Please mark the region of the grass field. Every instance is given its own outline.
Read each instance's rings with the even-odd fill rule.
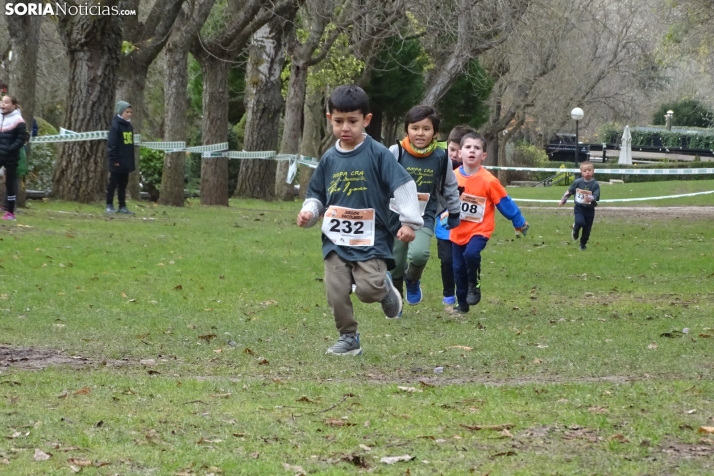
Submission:
[[[386,321],[378,305],[355,304],[365,354],[355,359],[323,355],[338,336],[325,300],[319,228],[304,230],[293,225],[300,203],[268,203],[241,199],[227,208],[202,208],[194,202],[182,209],[130,203],[137,216],[107,218],[101,205],[33,201],[16,223],[0,225],[0,444],[0,474],[203,475],[343,474],[614,475],[714,474],[714,252],[714,215],[630,210],[598,211],[588,251],[580,252],[569,237],[573,207],[523,207],[531,228],[527,238],[515,239],[511,225],[501,218],[483,256],[483,301],[466,316],[454,316],[443,309],[436,248],[423,280],[424,303],[406,307],[402,320]],[[714,181],[606,185],[601,198],[666,195],[714,190]],[[714,195],[634,204],[646,206],[714,206]],[[516,198],[558,199],[565,188],[508,190]],[[387,465],[381,458],[408,455],[408,460]]]

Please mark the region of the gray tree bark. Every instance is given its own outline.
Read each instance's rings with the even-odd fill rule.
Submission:
[[[141,134],[145,112],[144,108],[145,86],[149,68],[156,57],[165,45],[182,5],[185,0],[157,0],[143,23],[139,21],[139,15],[123,17],[123,40],[128,41],[134,49],[126,54],[122,54],[120,58],[119,73],[117,89],[117,99],[131,103],[133,111],[132,122],[135,134]],[[136,146],[135,151],[136,171],[130,174],[127,190],[131,197],[137,201],[140,197],[140,147]],[[123,8],[132,9],[138,12],[140,8],[140,0],[129,0]]]
[[[59,18],[57,26],[69,57],[70,70],[64,124],[67,129],[78,131],[94,131],[106,129],[113,112],[122,35],[121,16],[67,16]],[[53,175],[53,196],[60,199],[88,203],[96,200],[103,196],[106,189],[107,170],[105,141],[95,140],[91,141],[66,142],[61,144]],[[118,0],[109,0],[108,6],[118,5]]]
[[[203,106],[204,114],[204,124],[207,114],[221,122],[209,126],[215,131],[222,129],[223,133],[216,132],[214,137],[226,137],[223,142],[227,139],[228,117],[227,84],[229,63],[234,61],[256,31],[272,19],[293,18],[297,9],[303,0],[284,0],[276,4],[271,0],[251,0],[242,3],[236,2],[231,4],[231,19],[223,30],[217,35],[210,39],[197,38],[190,46],[190,51],[201,66],[204,76]],[[228,205],[227,159],[208,159],[202,161],[201,192],[201,203],[207,205]],[[216,143],[207,141],[207,132],[204,128],[203,144]],[[274,174],[270,184],[274,190]],[[224,173],[224,177],[213,176]],[[225,65],[220,67],[219,62]]]
[[[38,40],[39,36],[41,17],[30,15],[23,16],[13,15],[5,17],[10,38],[10,44],[13,54],[10,66],[9,90],[17,99],[20,105],[22,115],[29,133],[32,127],[35,105],[38,52],[39,44]],[[21,186],[17,191],[17,206],[24,207],[26,202],[24,179],[20,181]],[[39,0],[28,0],[20,3],[29,3],[42,4]],[[28,145],[27,162],[31,160],[31,149]]]
[[[276,150],[278,145],[280,117],[284,106],[281,91],[282,83],[280,78],[285,58],[285,30],[287,21],[282,18],[275,18],[259,29],[253,36],[246,75],[246,88],[244,96],[247,117],[244,144],[244,150]],[[276,198],[276,181],[277,161],[255,159],[242,161],[235,194],[236,197],[271,200]]]
[[[194,42],[198,33],[207,19],[215,0],[201,0],[193,3],[190,9],[186,6],[179,15],[165,51],[167,66],[164,91],[165,111],[164,141],[169,142],[186,140],[185,134],[187,126],[186,117],[188,106],[187,90],[188,86],[188,76],[187,65],[189,45]],[[185,159],[185,152],[165,153],[159,201],[161,204],[181,207],[185,204],[184,191]]]

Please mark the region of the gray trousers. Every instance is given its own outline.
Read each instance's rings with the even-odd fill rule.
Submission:
[[[354,312],[351,298],[352,284],[356,285],[355,293],[360,301],[367,303],[381,302],[389,292],[386,281],[386,273],[387,269],[386,262],[382,259],[372,259],[365,261],[347,261],[333,251],[325,259],[325,282],[327,301],[332,311],[337,329],[340,334],[356,334],[358,325],[354,317]]]

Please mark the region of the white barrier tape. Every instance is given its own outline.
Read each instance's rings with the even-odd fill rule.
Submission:
[[[595,168],[595,174],[639,175],[679,175],[702,174],[714,174],[714,168],[690,168],[668,169],[605,169]],[[579,169],[544,168],[526,167],[513,167],[485,166],[483,167],[489,170],[502,170],[525,171],[548,172],[553,172],[580,173]]]
[[[222,158],[227,157],[227,151],[221,151],[217,152],[213,151],[203,151],[201,155],[202,158]]]
[[[229,159],[272,159],[277,155],[276,151],[230,151],[228,155]]]
[[[226,143],[222,143],[207,145],[188,147],[185,149],[187,153],[188,152],[194,153],[213,152],[228,151],[229,147],[227,141]]]
[[[98,140],[107,139],[108,131],[94,131],[88,132],[58,135],[36,136],[31,138],[30,143],[43,143],[66,142],[70,142],[90,140]]]
[[[182,141],[178,141],[176,142],[153,142],[139,143],[142,147],[169,152],[184,151],[186,148],[186,143]],[[136,144],[136,135],[135,137],[135,146]]]
[[[713,194],[714,190],[708,191],[666,196],[646,197],[618,199],[607,199],[598,201],[598,203],[630,202],[637,201],[646,201],[653,200],[670,199],[688,197],[696,196],[700,195]],[[533,199],[515,198],[511,197],[514,201],[544,203],[559,203],[561,200],[541,199]]]

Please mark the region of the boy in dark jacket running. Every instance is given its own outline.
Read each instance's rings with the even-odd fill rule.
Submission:
[[[591,162],[587,161],[580,164],[581,178],[576,179],[563,196],[559,204],[559,208],[563,206],[571,195],[575,195],[574,218],[574,223],[572,226],[572,237],[574,241],[580,239],[580,250],[585,252],[587,243],[589,239],[595,215],[595,208],[600,198],[600,187],[598,182],[593,178],[594,168]],[[582,235],[579,234],[582,229]]]
[[[113,202],[114,193],[117,188],[118,203],[119,207],[116,212],[124,214],[134,214],[126,208],[126,187],[128,182],[129,174],[135,170],[133,130],[131,123],[132,109],[130,104],[124,101],[119,101],[115,108],[116,115],[114,116],[108,136],[108,156],[110,177],[107,189],[106,213],[115,213]]]

